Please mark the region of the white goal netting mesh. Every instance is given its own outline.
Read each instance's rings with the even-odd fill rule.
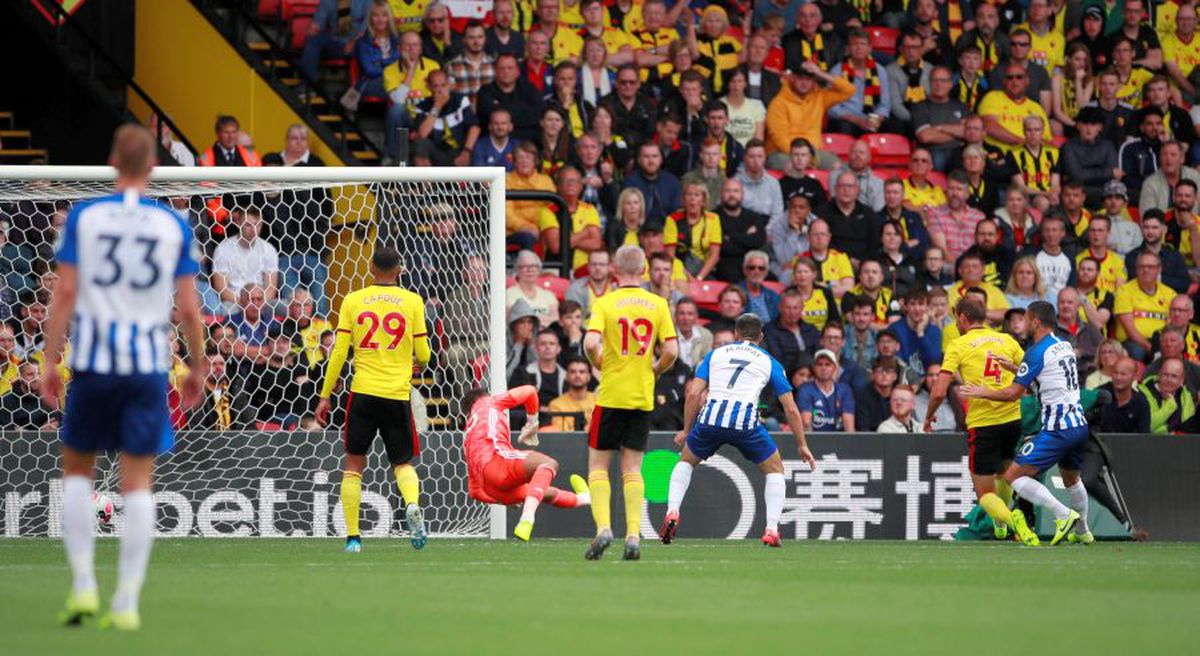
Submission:
[[[313,414],[343,296],[369,283],[368,262],[376,244],[395,246],[405,259],[401,283],[426,298],[433,360],[414,380],[413,403],[421,438],[422,499],[431,533],[446,535],[487,535],[490,508],[468,499],[458,400],[469,387],[489,381],[489,184],[482,182],[154,182],[147,194],[175,207],[193,227],[203,256],[200,284],[208,326],[206,351],[210,372],[202,405],[187,412],[171,393],[177,446],[158,462],[155,481],[162,535],[327,536],[345,534],[337,493],[341,477],[341,435],[353,358],[335,393],[330,427],[317,428]],[[58,535],[61,485],[56,431],[62,415],[37,400],[36,379],[44,359],[41,328],[56,279],[53,262],[54,241],[74,203],[111,192],[110,183],[0,180],[0,435],[0,518],[5,536]],[[375,445],[364,477],[362,533],[376,536],[405,534],[400,500],[379,444]],[[120,476],[112,459],[101,457],[96,487],[115,501],[118,511],[111,530],[120,530]],[[182,340],[173,335],[172,387],[186,371]]]

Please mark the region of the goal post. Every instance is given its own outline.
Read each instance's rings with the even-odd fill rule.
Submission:
[[[345,530],[337,500],[341,450],[337,412],[328,431],[311,430],[311,416],[336,315],[345,294],[368,283],[367,263],[377,243],[399,249],[405,266],[401,282],[426,298],[434,356],[426,370],[414,379],[414,409],[421,427],[422,454],[418,462],[427,521],[433,534],[501,538],[506,534],[504,508],[485,506],[469,499],[462,448],[460,393],[479,383],[500,391],[506,386],[505,263],[505,169],[432,167],[395,168],[311,167],[199,168],[162,167],[154,169],[146,195],[174,206],[191,223],[204,258],[200,279],[209,325],[210,346],[226,364],[226,378],[212,383],[223,390],[194,413],[173,412],[178,444],[158,465],[159,533],[173,535],[335,535]],[[14,325],[13,362],[40,362],[39,315],[56,279],[51,268],[54,238],[72,204],[111,193],[116,171],[107,166],[0,166],[0,217],[6,261],[0,280],[0,319]],[[61,492],[55,414],[0,426],[0,535],[56,535]],[[364,534],[403,535],[400,504],[380,446],[374,447],[364,479]],[[262,241],[271,247],[218,248],[257,218]],[[118,475],[111,460],[102,457],[96,484],[121,506]],[[22,383],[5,381],[0,393],[28,394]],[[344,401],[349,365],[334,399]],[[172,381],[185,369],[178,358]],[[479,274],[479,258],[486,262],[486,276]]]

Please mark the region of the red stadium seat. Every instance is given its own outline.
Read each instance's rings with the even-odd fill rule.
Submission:
[[[352,86],[356,86],[359,80],[359,70],[357,58],[351,56],[350,61],[350,82]],[[380,96],[373,96],[363,95],[360,100],[360,104],[364,103],[371,104],[379,104],[387,102],[388,98]]]
[[[1056,148],[1060,148],[1067,142],[1067,138],[1062,135],[1055,135],[1052,137],[1051,144]]]
[[[558,300],[562,301],[564,297],[565,292],[572,282],[566,278],[562,278],[555,276],[541,276],[538,281],[538,285],[551,292],[555,295]]]
[[[787,286],[780,282],[776,281],[764,281],[763,286],[776,292],[781,293],[785,290]]]
[[[290,21],[296,14],[311,16],[315,14],[320,4],[320,0],[281,0],[280,5],[280,17],[285,21]]]
[[[848,135],[832,133],[822,135],[822,149],[831,152],[842,160],[846,161],[855,139]]]
[[[699,308],[713,311],[717,310],[719,294],[728,286],[728,283],[717,281],[690,281],[688,284],[688,296],[695,301]]]
[[[306,41],[308,37],[308,32],[313,19],[309,16],[296,16],[291,21],[289,27],[289,45],[292,50],[297,51],[303,50]]]
[[[767,173],[773,177],[777,180],[781,180],[785,175],[783,171],[775,169],[766,169]]]
[[[273,21],[279,19],[281,0],[259,0],[258,5],[258,15],[260,19]]]
[[[869,26],[865,28],[870,37],[870,44],[873,51],[882,53],[891,56],[895,56],[897,51],[896,46],[899,33],[896,29],[880,26]]]
[[[862,137],[872,152],[872,165],[884,167],[889,166],[906,166],[913,150],[911,144],[905,136],[897,134],[885,134],[869,134]]]
[[[947,178],[946,174],[939,171],[930,171],[927,177],[928,182],[935,187],[946,189],[947,182]]]
[[[818,169],[814,169],[806,172],[806,175],[818,181],[826,192],[829,193],[829,180],[831,172],[827,170]]]
[[[512,287],[516,284],[516,280],[515,276],[506,276],[506,288]]]

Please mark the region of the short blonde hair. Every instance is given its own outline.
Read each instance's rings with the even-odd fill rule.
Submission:
[[[614,256],[614,264],[618,275],[629,277],[635,276],[639,276],[645,271],[646,265],[646,256],[643,250],[639,246],[631,245],[625,245],[618,248]]]
[[[109,160],[111,165],[117,170],[119,175],[129,177],[140,177],[148,175],[157,162],[157,149],[155,141],[149,130],[142,126],[130,123],[118,127],[114,134]]]

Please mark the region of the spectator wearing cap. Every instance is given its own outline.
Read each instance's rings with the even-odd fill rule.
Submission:
[[[1091,4],[1084,8],[1078,36],[1068,43],[1068,47],[1073,44],[1081,44],[1087,48],[1091,58],[1091,62],[1093,71],[1102,71],[1109,65],[1109,51],[1107,47],[1105,32],[1106,10],[1102,3],[1100,4]]]
[[[1152,209],[1142,216],[1140,224],[1142,240],[1142,244],[1128,253],[1125,258],[1126,272],[1136,272],[1137,259],[1142,253],[1149,252],[1158,256],[1161,263],[1161,281],[1180,294],[1185,294],[1191,282],[1188,270],[1188,266],[1183,257],[1175,248],[1166,241],[1168,230],[1164,213],[1157,209]]]
[[[891,415],[890,398],[897,383],[899,373],[894,360],[878,356],[872,361],[871,372],[871,384],[857,393],[855,400],[855,429],[862,431],[874,431]]]
[[[839,367],[836,354],[827,349],[821,349],[814,355],[813,380],[805,383],[796,391],[796,400],[806,431],[831,432],[853,432],[856,426],[855,419],[856,403],[851,387],[837,380]]]
[[[743,186],[738,178],[725,178],[720,193],[720,201],[716,212],[721,224],[721,230],[723,241],[715,276],[718,280],[733,282],[741,279],[744,268],[744,259],[751,253],[761,252],[766,248],[768,239],[768,216],[743,207]],[[764,252],[763,264],[768,266],[769,260]]]
[[[929,151],[933,160],[933,168],[942,171],[946,170],[954,152],[963,146],[964,119],[970,114],[970,109],[958,99],[951,96],[953,85],[953,73],[948,67],[938,66],[932,70],[930,77],[930,93],[927,99],[914,105],[912,112],[912,126],[915,133],[916,141]]]
[[[825,114],[830,107],[851,97],[855,91],[854,85],[846,79],[829,75],[810,60],[793,69],[784,87],[768,107],[766,126],[770,143],[771,167],[777,169],[785,168],[789,157],[792,140],[802,136],[812,144],[821,143],[821,128]],[[831,169],[837,162],[836,156],[826,151],[819,151],[820,168]],[[818,86],[818,80],[829,85],[826,89]]]
[[[847,163],[840,166],[830,175],[830,180],[839,180],[843,172],[851,172],[857,179],[859,188],[858,201],[875,212],[881,211],[885,205],[884,192],[884,181],[871,168],[871,153],[870,148],[865,141],[859,140],[852,145]]]
[[[1063,177],[1067,180],[1079,182],[1084,185],[1088,206],[1096,207],[1101,203],[1103,185],[1120,176],[1116,148],[1114,144],[1100,138],[1103,127],[1103,115],[1097,107],[1084,107],[1075,118],[1078,134],[1064,144],[1061,151],[1061,164]]]
[[[1134,221],[1129,213],[1125,186],[1119,180],[1112,180],[1105,184],[1101,210],[1097,213],[1110,218],[1110,233],[1109,244],[1114,250],[1123,255],[1127,254],[1141,244],[1143,240],[1139,223]]]
[[[1163,143],[1159,151],[1158,170],[1144,180],[1138,199],[1139,210],[1142,214],[1152,208],[1165,209],[1174,207],[1173,196],[1178,184],[1183,180],[1188,180],[1200,186],[1200,173],[1190,167],[1184,165],[1185,147],[1180,141],[1168,141]],[[1196,198],[1192,197],[1194,210]]]
[[[509,311],[509,334],[505,376],[506,380],[512,377],[517,371],[522,371],[530,364],[536,362],[537,358],[534,341],[538,328],[538,318],[530,304],[524,299],[520,298],[511,307]]]

